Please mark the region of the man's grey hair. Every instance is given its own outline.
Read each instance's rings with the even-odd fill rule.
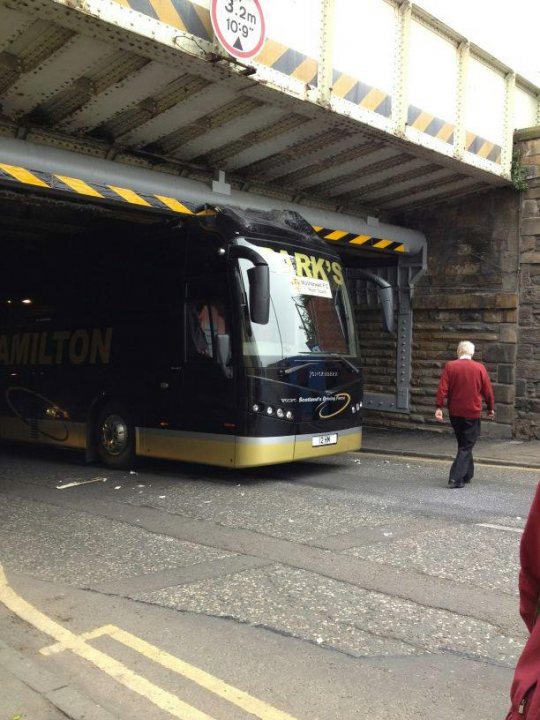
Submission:
[[[473,343],[469,341],[461,341],[458,345],[457,350],[457,354],[458,358],[466,354],[467,355],[473,356],[475,351],[475,347]]]

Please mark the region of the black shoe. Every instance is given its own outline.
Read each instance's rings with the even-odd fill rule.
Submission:
[[[464,478],[463,481],[463,483],[468,484],[471,482],[472,478]]]
[[[455,481],[449,480],[448,484],[450,489],[464,488],[464,483],[461,481]]]

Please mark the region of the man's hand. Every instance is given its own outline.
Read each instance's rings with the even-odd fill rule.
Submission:
[[[441,408],[437,408],[435,411],[435,417],[437,421],[443,421],[443,412]]]
[[[487,416],[489,420],[493,420],[495,415],[495,411],[493,410],[491,410],[487,412]]]

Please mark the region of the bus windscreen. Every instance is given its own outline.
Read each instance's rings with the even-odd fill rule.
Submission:
[[[344,272],[338,258],[332,255],[314,254],[275,243],[254,243],[243,238],[240,243],[251,246],[265,257],[270,268],[270,321],[264,325],[249,322],[248,314],[244,313],[243,334],[243,349],[245,359],[252,358],[256,364],[269,365],[293,357],[340,355],[357,356],[357,344],[351,304],[344,280]],[[241,280],[244,292],[248,285],[247,271],[250,263],[240,259]]]

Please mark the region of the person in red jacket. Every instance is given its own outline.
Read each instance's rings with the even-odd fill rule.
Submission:
[[[520,572],[519,579],[520,613],[530,633],[529,638],[518,660],[510,693],[512,706],[506,720],[539,720],[540,716],[540,622],[537,621],[540,610],[540,485],[539,483],[528,517],[520,546]]]
[[[457,348],[457,360],[448,362],[445,366],[440,380],[436,397],[435,419],[443,421],[443,407],[446,399],[450,419],[458,445],[456,457],[450,469],[449,484],[451,488],[461,488],[472,480],[474,473],[473,448],[480,435],[482,406],[482,399],[486,402],[488,417],[492,420],[494,416],[494,393],[487,371],[483,364],[472,360],[475,350],[473,342],[461,341]]]

